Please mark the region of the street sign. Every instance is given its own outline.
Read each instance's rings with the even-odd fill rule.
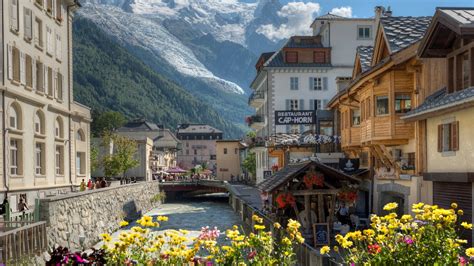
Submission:
[[[275,124],[278,125],[301,125],[316,124],[316,111],[314,110],[303,110],[299,111],[275,111]]]

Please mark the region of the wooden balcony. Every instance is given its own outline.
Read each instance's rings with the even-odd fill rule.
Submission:
[[[410,138],[414,138],[414,123],[409,122],[405,122],[397,115],[388,115],[382,116],[372,117],[362,122],[360,126],[360,141],[362,144],[367,143],[373,143],[375,142],[382,143],[389,146],[392,145],[397,145],[406,144]]]

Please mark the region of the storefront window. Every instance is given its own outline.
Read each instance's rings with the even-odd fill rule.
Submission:
[[[333,135],[333,121],[321,121],[320,124],[320,135],[324,135],[331,136]]]

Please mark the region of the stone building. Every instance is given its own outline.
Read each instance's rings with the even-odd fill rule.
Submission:
[[[178,166],[184,169],[190,169],[198,165],[206,164],[207,168],[215,173],[216,167],[216,140],[222,140],[223,132],[211,126],[202,124],[180,124],[176,134],[178,139],[182,142],[182,148],[178,153]]]
[[[74,101],[73,93],[72,32],[72,22],[74,13],[80,5],[75,0],[4,0],[0,10],[2,33],[0,40],[0,62],[1,118],[0,127],[3,133],[0,143],[2,162],[0,166],[0,201],[7,194],[14,211],[21,196],[25,197],[28,204],[33,205],[35,199],[48,195],[71,191],[72,187],[80,184],[81,179],[89,179],[90,109]]]

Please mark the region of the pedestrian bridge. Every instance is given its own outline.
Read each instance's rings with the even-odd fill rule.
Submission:
[[[160,187],[161,191],[165,192],[168,198],[175,198],[205,194],[216,193],[222,193],[228,191],[227,187],[228,185],[227,181],[213,180],[192,180],[194,181],[186,180],[179,180],[177,181],[168,181],[160,183]]]

